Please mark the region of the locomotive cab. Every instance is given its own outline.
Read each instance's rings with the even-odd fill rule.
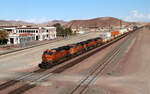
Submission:
[[[53,50],[46,50],[43,52],[42,59],[42,63],[40,64],[39,65],[40,68],[48,68],[52,66],[53,64],[53,59],[55,58],[56,52],[56,51],[52,49]]]
[[[45,50],[42,56],[42,62],[45,63],[52,63],[53,59],[55,58],[56,52],[55,50],[47,50],[46,52]]]

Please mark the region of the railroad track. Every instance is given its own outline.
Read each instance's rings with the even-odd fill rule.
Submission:
[[[40,77],[33,79],[35,80],[30,81],[30,84],[26,84],[21,87],[19,87],[19,88],[9,92],[9,94],[19,94],[23,93],[28,90],[33,88],[36,87],[36,83],[38,83],[45,79],[46,79],[51,76],[54,74],[52,73],[60,73],[67,69],[68,68],[69,68],[75,65],[76,64],[77,64],[84,60],[90,56],[91,56],[104,48],[123,38],[126,36],[127,36],[127,34],[123,36],[122,36],[119,38],[118,38],[115,40],[107,44],[103,45],[100,47],[93,49],[95,51],[90,51],[92,52],[88,53],[82,57],[75,60],[65,65],[54,70],[49,73],[42,75]],[[12,86],[17,83],[24,80],[25,79],[30,77],[34,75],[34,72],[28,74],[18,78],[11,81],[9,81],[1,85],[0,86],[0,91],[5,89],[11,86]],[[40,70],[40,69],[35,72],[37,73],[45,71],[46,70]]]
[[[103,63],[98,63],[100,64],[96,66],[98,67],[94,67],[90,73],[91,74],[89,74],[80,81],[80,83],[68,94],[86,94],[87,91],[90,84],[96,80],[97,76],[101,74],[106,67],[112,62],[113,62],[114,59],[118,56],[121,51],[123,47],[127,42],[128,41],[134,38],[132,37],[129,38],[125,40],[121,43],[113,50],[112,50],[111,54],[110,54],[107,56],[106,57],[102,62]]]
[[[0,91],[7,88],[12,86],[23,80],[24,80],[31,76],[35,75],[35,73],[40,73],[45,71],[47,70],[42,69],[38,69],[30,73],[26,74],[25,74],[14,79],[6,82],[0,85]]]
[[[35,75],[35,73],[40,73],[45,71],[47,70],[42,69],[38,69],[30,73],[26,74],[25,74],[14,79],[6,82],[5,83],[0,85],[0,91],[14,85],[21,81],[26,79],[30,77]],[[84,35],[78,38],[81,39],[87,34]],[[59,72],[57,71],[55,70],[55,72]],[[53,43],[53,42],[52,41],[52,43]]]

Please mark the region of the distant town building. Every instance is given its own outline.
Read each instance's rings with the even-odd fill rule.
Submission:
[[[40,40],[38,41],[47,40],[55,39],[56,37],[56,27],[31,27],[25,26],[19,27],[11,26],[13,27],[9,26],[3,26],[1,27],[0,25],[0,29],[7,31],[9,34],[8,40],[8,44],[19,44],[35,40]]]

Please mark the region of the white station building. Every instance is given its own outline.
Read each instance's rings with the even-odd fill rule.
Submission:
[[[57,38],[56,37],[56,27],[29,27],[23,26],[21,27],[7,27],[5,28],[4,26],[3,30],[7,31],[9,34],[8,40],[8,44],[19,44],[32,41],[37,40],[41,41],[45,40],[49,40]]]

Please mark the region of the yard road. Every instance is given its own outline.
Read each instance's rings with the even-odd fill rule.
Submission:
[[[48,44],[32,48],[17,52],[8,54],[3,56],[0,56],[0,72],[8,71],[19,70],[30,68],[37,66],[38,66],[39,63],[41,63],[41,57],[44,50],[47,49],[55,48],[61,46],[69,44],[74,43],[88,39],[95,37],[97,37],[99,35],[98,32],[94,32],[90,33],[85,33],[85,34],[72,37],[73,38],[63,40]]]

